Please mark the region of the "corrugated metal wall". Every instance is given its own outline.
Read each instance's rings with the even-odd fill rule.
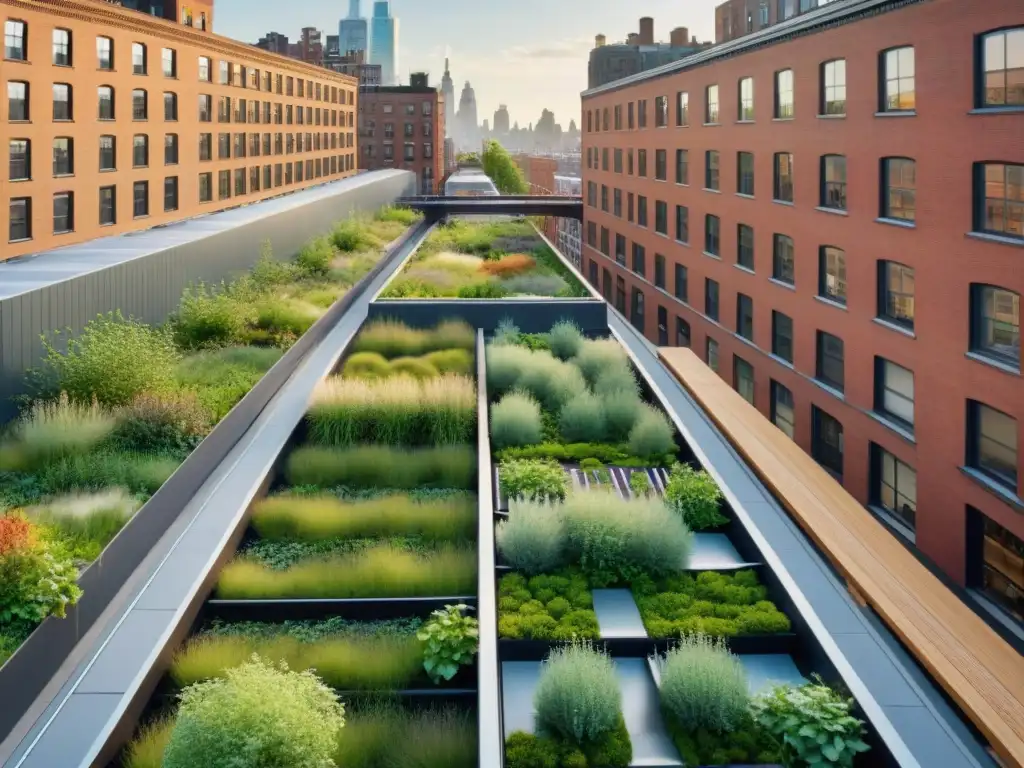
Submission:
[[[99,314],[117,310],[150,323],[162,323],[176,308],[185,287],[196,281],[218,282],[248,269],[259,259],[263,242],[270,241],[275,258],[291,258],[311,237],[328,232],[335,223],[358,212],[371,212],[401,196],[414,194],[415,178],[411,173],[382,172],[380,178],[354,188],[345,181],[338,182],[338,193],[323,196],[297,208],[268,212],[267,216],[228,227],[218,217],[185,223],[188,227],[209,226],[211,234],[99,270],[63,279],[56,273],[50,283],[26,292],[0,299],[0,421],[10,417],[15,412],[11,397],[23,391],[24,372],[36,364],[42,355],[41,334],[70,328],[74,334]],[[131,249],[132,234],[109,240],[113,249],[120,243]],[[0,268],[0,280],[18,281],[17,268],[7,271]],[[246,209],[249,218],[261,206],[275,201],[268,201]],[[172,243],[176,234],[173,226],[165,231]],[[35,284],[44,276],[37,271],[31,277]],[[49,254],[44,258],[55,261],[61,254]]]

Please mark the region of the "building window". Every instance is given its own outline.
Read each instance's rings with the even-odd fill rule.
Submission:
[[[975,230],[1024,240],[1024,164],[976,163],[975,168],[975,219],[974,226]]]
[[[736,330],[738,335],[753,342],[754,326],[753,298],[741,293],[737,295],[736,324]]]
[[[641,245],[634,242],[632,245],[632,270],[638,275],[645,278],[645,248]]]
[[[212,70],[210,58],[201,55],[198,59],[198,72],[199,80],[203,82],[211,82],[212,78]]]
[[[613,164],[614,172],[618,174],[623,174],[623,150],[619,148],[614,149]],[[589,156],[589,150],[588,148],[588,158]]]
[[[644,295],[641,290],[634,288],[632,293],[631,312],[631,323],[640,333],[644,333],[645,322],[644,313]]]
[[[27,83],[15,81],[9,81],[7,85],[8,101],[8,120],[12,122],[28,121],[30,113],[29,106],[29,87]]]
[[[706,340],[706,361],[709,368],[716,373],[719,371],[719,349],[717,341],[709,336]]]
[[[5,41],[5,49],[4,58],[12,60],[23,61],[27,61],[27,27],[24,22],[16,20],[6,20],[4,25]]]
[[[910,158],[882,158],[881,165],[882,182],[881,217],[914,223],[916,215],[916,184],[915,161]]]
[[[98,119],[103,120],[115,120],[114,89],[110,86],[100,86],[98,89]]]
[[[916,491],[917,479],[915,470],[878,445],[871,443],[872,477],[871,503],[883,509],[898,522],[905,526],[912,532],[916,527]]]
[[[176,50],[168,48],[162,48],[162,71],[165,78],[177,78],[177,65]]]
[[[132,110],[133,120],[148,120],[148,95],[146,91],[142,89],[137,89],[132,91]]]
[[[55,121],[71,121],[73,117],[72,90],[70,84],[56,83],[52,86],[53,100],[53,110],[52,119]]]
[[[821,96],[820,115],[845,115],[846,105],[846,61],[841,59],[826,62],[821,65]]]
[[[52,63],[57,66],[71,66],[72,62],[72,55],[71,32],[66,29],[57,28],[53,30],[52,37]]]
[[[836,475],[841,482],[843,473],[843,426],[839,421],[824,411],[812,405],[812,457],[822,466]]]
[[[212,173],[207,172],[199,175],[199,203],[211,202],[213,200],[212,179]]]
[[[609,207],[609,198],[608,194],[609,188],[605,185],[601,185],[601,210],[608,213]],[[300,140],[301,142],[301,134],[299,134]],[[299,150],[301,152],[301,144]]]
[[[717,322],[719,318],[719,286],[718,282],[709,278],[705,278],[705,314],[711,319]]]
[[[668,125],[669,113],[668,102],[666,96],[659,96],[655,98],[655,127],[665,127]]]
[[[1024,66],[1024,26],[1012,29],[1001,30],[982,36],[979,41],[980,62],[978,107],[1024,106],[1024,78],[1021,73]]]
[[[660,306],[658,308],[658,324],[657,329],[659,346],[668,346],[668,319],[666,307]]]
[[[164,212],[176,211],[178,208],[178,177],[166,177],[164,181]]]
[[[718,85],[711,85],[706,87],[705,92],[705,124],[717,124],[719,119],[719,100]]]
[[[133,136],[133,167],[148,167],[148,135],[140,135]]]
[[[108,135],[99,137],[99,171],[109,171],[116,170],[116,137],[111,135]]]
[[[753,271],[755,266],[754,257],[754,232],[753,228],[745,224],[737,224],[737,264],[747,269]]]
[[[817,335],[817,353],[816,378],[823,383],[840,393],[844,392],[844,344],[843,340],[831,334],[818,330]]]
[[[1024,623],[1024,569],[1021,564],[1024,560],[1024,541],[1002,526],[975,510],[970,510],[973,520],[980,522],[979,553],[975,556],[978,561],[977,577],[971,579],[972,585],[980,587],[986,597],[992,600],[1018,623]]]
[[[825,208],[840,210],[846,210],[846,157],[841,155],[824,155],[821,159],[821,184],[820,205]]]
[[[644,129],[647,125],[647,99],[642,99],[637,101],[637,125],[638,129]],[[605,129],[607,129],[607,119],[605,119]]]
[[[625,305],[626,299],[625,280],[620,276],[616,276],[615,297],[615,309],[624,315],[626,310]]]
[[[739,394],[753,406],[755,403],[755,392],[754,369],[747,361],[736,355],[733,355],[733,371],[734,387]]]
[[[101,187],[99,191],[99,222],[101,226],[108,226],[116,224],[116,188],[113,186]]]
[[[54,139],[53,144],[53,176],[65,176],[74,174],[74,162],[73,139],[66,137],[59,137]]]
[[[98,69],[103,70],[114,70],[113,45],[113,40],[108,37],[100,36],[96,38]]]
[[[244,196],[246,193],[246,181],[245,168],[236,169],[234,173],[234,192],[235,196]],[[300,169],[299,173],[301,174],[302,165],[300,160],[295,166]],[[302,181],[302,177],[297,180]]]
[[[708,149],[705,153],[705,188],[711,190],[719,190],[720,177],[719,172],[719,155],[718,151]]]
[[[773,240],[773,270],[772,275],[773,279],[790,285],[795,285],[795,261],[793,240],[787,235],[775,234]]]
[[[716,256],[720,256],[720,221],[719,217],[711,214],[706,214],[705,219],[705,240],[704,249],[706,253]]]
[[[845,305],[847,300],[847,281],[846,276],[845,253],[842,249],[831,246],[822,246],[819,250],[819,296],[840,304]]]
[[[655,254],[654,282],[656,287],[664,290],[666,278],[665,257],[660,254]]]
[[[178,116],[177,107],[177,98],[176,94],[169,92],[164,92],[164,121],[177,121]]]
[[[899,263],[888,261],[879,261],[878,286],[879,290],[878,317],[902,326],[910,330],[914,329],[915,299],[915,279],[914,270]]]
[[[149,215],[149,190],[148,181],[138,181],[133,184],[133,216],[137,218]]]
[[[691,346],[691,329],[688,322],[677,316],[676,321],[675,346],[683,347],[687,348]]]
[[[1010,290],[990,285],[972,284],[970,300],[971,308],[971,351],[975,353],[1020,369],[1020,295]]]
[[[31,177],[31,143],[29,139],[11,139],[9,142],[9,180],[14,181],[29,180]]]
[[[881,357],[875,356],[875,377],[874,410],[881,415],[912,431],[914,426],[914,376],[913,372]]]
[[[9,242],[15,242],[32,239],[31,221],[31,198],[12,198],[9,204]]]
[[[617,217],[622,218],[622,191],[617,188],[613,190],[613,214]]]
[[[686,266],[677,263],[674,267],[674,296],[682,302],[688,302],[688,270]]]
[[[974,400],[968,402],[968,465],[981,472],[996,482],[1016,493],[1018,478],[1018,452],[1017,441],[1018,427],[1016,419],[1004,413]]]
[[[791,364],[794,362],[793,319],[778,311],[772,310],[772,354]]]
[[[689,243],[688,222],[688,210],[687,206],[675,205],[675,239],[680,242],[685,243]]]
[[[747,152],[737,152],[737,193],[750,196],[754,196],[754,154]]]
[[[684,149],[676,149],[676,155],[675,184],[688,185],[688,151]]]
[[[914,111],[915,107],[915,59],[913,47],[907,46],[882,52],[881,56],[880,111],[885,112]]]
[[[771,396],[770,418],[773,424],[781,430],[791,439],[795,439],[795,407],[792,393],[788,388],[773,379],[770,384]]]
[[[647,151],[643,149],[639,149],[637,152],[637,175],[641,177],[647,177]]]
[[[775,73],[775,84],[774,117],[778,119],[787,119],[794,117],[794,87],[793,72],[790,68]]]
[[[667,152],[663,149],[655,150],[655,179],[661,181],[667,181]]]
[[[641,194],[637,199],[637,225],[643,227],[648,227],[647,202],[647,198]]]
[[[676,127],[683,127],[689,125],[688,114],[688,92],[681,91],[676,93]]]
[[[212,96],[205,94],[201,94],[198,96],[199,122],[212,122]]]
[[[737,92],[738,101],[737,108],[738,121],[742,122],[752,122],[754,119],[754,82],[752,77],[744,77],[739,80]]]
[[[655,231],[660,234],[668,236],[667,211],[667,203],[663,201],[656,201],[655,206],[656,212]]]
[[[147,67],[147,48],[144,44],[138,43],[132,43],[132,60],[133,74],[138,75],[146,75],[148,70]]]
[[[54,195],[53,200],[53,234],[62,234],[72,232],[74,227],[73,216],[73,194],[69,192],[63,192]]]
[[[179,162],[178,142],[178,138],[177,134],[165,134],[164,159],[165,165],[175,165]]]
[[[779,201],[792,203],[794,199],[793,190],[793,157],[791,153],[775,153],[774,160],[773,199]]]

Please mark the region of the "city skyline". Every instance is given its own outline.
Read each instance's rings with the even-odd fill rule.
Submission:
[[[501,104],[507,105],[512,123],[525,127],[538,121],[544,108],[553,111],[557,122],[567,129],[570,118],[580,123],[580,93],[587,87],[587,59],[597,33],[605,34],[610,42],[622,40],[636,28],[641,15],[655,18],[655,39],[667,40],[671,28],[684,25],[701,40],[714,38],[714,0],[697,0],[683,10],[669,0],[650,0],[636,7],[609,0],[565,0],[556,6],[537,0],[523,0],[512,7],[500,7],[480,12],[478,4],[468,0],[440,0],[429,7],[404,0],[392,0],[392,14],[401,21],[398,80],[404,84],[412,71],[427,71],[432,83],[440,84],[446,55],[450,57],[452,76],[459,92],[468,79],[476,93],[479,116],[491,119]],[[281,25],[279,8],[267,0],[221,0],[216,8],[218,33],[253,43],[269,31],[277,31],[295,40],[301,27],[314,26],[333,35],[349,9],[349,3],[324,0],[309,0],[299,15],[290,15],[288,25]],[[361,0],[361,17],[370,19],[373,0]],[[536,18],[547,19],[542,26],[530,22]]]

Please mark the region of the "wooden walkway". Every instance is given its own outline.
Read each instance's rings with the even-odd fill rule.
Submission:
[[[1024,659],[924,566],[896,538],[819,465],[686,348],[660,348],[661,359],[793,517],[847,581],[854,596],[870,605],[988,740],[999,758],[1009,766],[1024,768]]]

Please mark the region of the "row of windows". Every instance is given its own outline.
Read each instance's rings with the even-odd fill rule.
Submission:
[[[271,73],[221,60],[219,64],[219,80],[220,84],[273,92],[276,78],[276,93],[293,96],[297,86],[298,96],[328,103],[355,104],[355,93],[309,80]],[[7,19],[4,25],[4,59],[19,61],[29,61],[28,26],[23,20]],[[56,27],[52,30],[51,47],[51,60],[53,65],[71,67],[74,59],[73,39],[71,30]],[[97,36],[96,41],[96,59],[98,69],[108,71],[115,70],[114,40],[105,36]],[[132,74],[137,75],[149,75],[148,45],[134,41],[131,50]],[[178,78],[177,50],[165,47],[161,49],[161,70],[164,77]],[[198,59],[199,81],[212,82],[212,59],[201,55]]]
[[[277,104],[262,102],[262,123],[337,126],[354,128],[354,112],[338,110]],[[220,97],[218,103],[218,122],[261,123],[261,103],[256,100],[236,99],[232,111],[232,98]],[[8,119],[11,123],[28,121],[32,114],[29,83],[22,81],[9,81],[7,85],[8,107]],[[66,83],[53,83],[52,88],[52,119],[56,121],[72,121],[74,117],[73,87]],[[107,84],[97,87],[97,118],[106,121],[115,120],[115,89]],[[147,89],[132,89],[132,120],[149,120],[149,98]],[[163,92],[164,121],[178,121],[178,98],[175,92]],[[213,101],[210,95],[201,93],[198,97],[198,118],[200,122],[213,122]]]
[[[982,162],[974,165],[974,231],[1024,240],[1024,165],[1004,163]],[[884,157],[879,159],[879,217],[911,225],[916,221],[916,161],[903,157]],[[819,208],[847,212],[847,157],[828,153],[819,158]],[[778,151],[773,156],[772,199],[778,202],[794,203],[795,168],[793,154]],[[755,158],[753,153],[740,151],[736,153],[735,193],[747,197],[755,197]],[[637,150],[635,167],[633,150],[613,149],[611,166],[615,173],[623,173],[622,158],[626,159],[626,175],[648,176],[647,150]],[[716,192],[722,192],[720,152],[708,149],[704,154],[703,189]],[[677,185],[690,186],[691,164],[688,149],[676,149],[673,179]],[[669,181],[668,150],[656,149],[654,153],[653,179],[660,181]],[[586,162],[589,168],[609,170],[609,150],[588,148]],[[598,184],[590,180],[588,184],[588,205],[597,207]],[[642,219],[637,222],[646,227],[646,197],[638,196],[637,203]],[[633,222],[634,193],[627,193],[627,218]],[[601,185],[601,210],[608,211],[608,187]],[[614,189],[615,215],[621,216],[621,192]]]
[[[361,137],[374,138],[376,134],[376,121],[370,120],[364,123],[361,119],[359,131]],[[383,125],[383,135],[385,139],[391,139],[396,136],[395,123],[386,121]],[[404,122],[404,137],[411,138],[415,136],[416,130],[415,122]],[[428,138],[432,136],[433,130],[433,126],[432,122],[426,120],[421,123],[422,136]]]
[[[977,65],[975,107],[980,109],[1024,106],[1024,27],[996,31],[976,37]],[[877,111],[881,113],[912,113],[916,107],[915,70],[915,53],[912,45],[880,51],[877,74]],[[819,64],[817,116],[845,116],[847,103],[846,59],[833,59]],[[772,118],[778,120],[793,119],[796,113],[793,69],[781,69],[773,74]],[[735,93],[736,122],[753,122],[755,118],[755,78],[747,76],[738,80]],[[614,105],[609,121],[609,107],[586,111],[587,132],[623,130],[623,105]],[[710,84],[704,88],[703,125],[717,125],[722,117],[719,84]],[[626,130],[648,128],[648,99],[626,103]],[[690,125],[689,92],[680,90],[675,96],[674,121],[676,128]],[[669,96],[659,96],[654,99],[653,122],[655,128],[668,127],[670,123]]]
[[[378,100],[368,100],[360,103],[359,108],[360,112],[366,111],[372,114],[376,112],[378,104]],[[432,115],[433,111],[433,103],[429,100],[420,100],[421,108],[421,113],[424,117]],[[413,116],[417,113],[415,103],[408,102],[404,104],[404,114],[407,116]],[[381,110],[383,114],[394,114],[394,105],[389,102],[380,102]]]
[[[403,151],[402,156],[405,161],[416,161],[416,144],[411,142],[405,142],[402,147]],[[391,144],[385,144],[381,146],[381,155],[384,160],[392,160],[395,156],[395,145]],[[373,144],[369,144],[363,143],[363,155],[365,158],[372,159],[377,157],[377,146]],[[433,159],[434,155],[433,147],[432,143],[427,142],[422,145],[422,159]]]
[[[288,154],[353,147],[354,134],[320,133],[274,134],[260,133],[220,133],[218,137],[217,159],[252,156]],[[25,138],[9,139],[9,180],[14,181],[27,181],[32,179],[32,140]],[[75,140],[70,137],[56,137],[52,143],[52,167],[54,176],[67,176],[75,173]],[[117,137],[110,135],[99,136],[99,171],[113,171],[117,169]],[[149,166],[149,135],[137,133],[132,139],[132,165],[136,168]],[[164,134],[164,163],[170,165],[179,163],[178,134]],[[213,161],[213,133],[199,134],[199,161]]]
[[[355,170],[354,155],[346,155],[262,166],[262,189],[268,189]],[[234,185],[230,184],[232,171],[224,170],[219,172],[219,200],[236,196],[261,191],[261,166],[253,166],[247,170],[243,168],[234,170]],[[9,241],[16,242],[31,240],[33,236],[33,198],[19,197],[9,201]],[[65,234],[75,230],[75,196],[73,192],[65,191],[53,195],[53,234]],[[101,227],[117,224],[116,185],[100,187],[98,218]],[[149,181],[135,181],[132,186],[133,219],[150,215],[150,202]],[[164,212],[178,211],[178,176],[171,176],[164,179]],[[207,172],[199,175],[198,203],[213,202],[213,173]]]

